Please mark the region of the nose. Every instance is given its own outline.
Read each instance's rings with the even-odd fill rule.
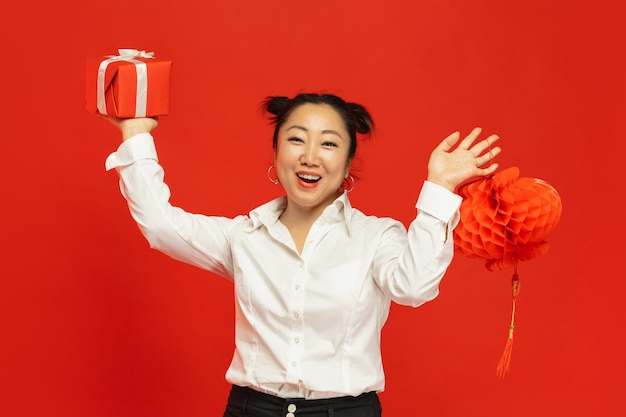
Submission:
[[[301,163],[308,166],[315,166],[319,164],[319,151],[315,144],[307,143],[303,149],[303,153],[301,157]]]

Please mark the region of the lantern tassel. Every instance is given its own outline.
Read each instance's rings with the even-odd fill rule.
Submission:
[[[517,263],[514,266],[514,273],[512,277],[512,309],[511,320],[508,338],[505,347],[503,354],[497,366],[497,377],[503,378],[510,371],[510,367],[513,345],[513,340],[515,323],[516,300],[520,287],[519,276],[517,273]]]

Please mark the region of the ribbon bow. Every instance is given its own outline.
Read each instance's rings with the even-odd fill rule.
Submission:
[[[154,58],[154,52],[146,52],[145,50],[129,49],[118,49],[118,53],[119,55],[122,59],[143,58]]]

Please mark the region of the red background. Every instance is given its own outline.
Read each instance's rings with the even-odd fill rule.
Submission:
[[[84,59],[113,53],[121,47],[146,49],[174,62],[171,116],[163,118],[155,136],[175,202],[191,211],[232,216],[245,212],[280,193],[264,174],[271,160],[271,130],[256,108],[265,95],[324,90],[369,106],[379,126],[375,139],[360,146],[360,180],[351,195],[354,205],[371,215],[392,216],[408,224],[431,149],[452,130],[467,132],[476,125],[502,136],[501,167],[518,165],[523,176],[541,177],[560,190],[564,207],[562,221],[549,237],[550,253],[520,266],[521,283],[512,371],[503,381],[494,372],[505,342],[510,315],[510,271],[490,273],[479,262],[457,256],[444,280],[439,298],[417,310],[395,306],[384,332],[384,361],[388,382],[382,398],[386,416],[614,416],[623,409],[624,371],[624,296],[622,180],[625,149],[622,122],[626,106],[623,16],[618,1],[392,1],[147,1],[113,0],[106,2],[12,2],[0,16],[2,40],[2,200],[0,264],[0,380],[0,413],[9,416],[221,416],[229,389],[223,378],[233,347],[231,284],[150,250],[130,218],[113,173],[104,173],[104,159],[121,140],[113,127],[84,111]]]

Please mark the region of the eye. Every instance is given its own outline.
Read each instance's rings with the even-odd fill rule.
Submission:
[[[290,137],[286,140],[290,142],[303,143],[303,140],[301,138],[297,137]]]
[[[334,142],[330,141],[326,141],[321,145],[328,147],[338,147],[338,145]]]

